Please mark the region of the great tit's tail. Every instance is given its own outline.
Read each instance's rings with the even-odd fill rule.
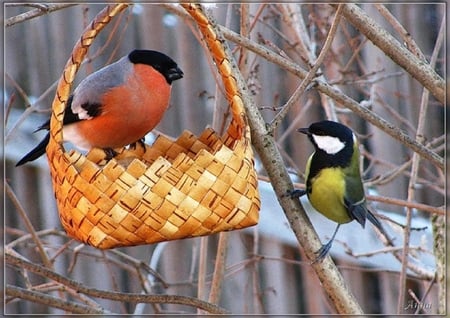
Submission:
[[[380,231],[387,241],[390,246],[394,246],[393,240],[390,237],[385,230],[381,223],[370,210],[367,210],[367,219]]]
[[[50,137],[50,136],[49,132],[40,143],[32,150],[27,154],[18,162],[17,161],[16,167],[24,164],[27,162],[32,161],[38,158],[44,154],[46,150],[46,146],[48,145]]]

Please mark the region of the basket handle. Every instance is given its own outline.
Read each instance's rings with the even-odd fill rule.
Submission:
[[[228,135],[235,139],[240,139],[245,133],[245,138],[249,138],[248,129],[242,96],[237,85],[237,79],[234,75],[239,71],[232,55],[231,51],[226,42],[222,34],[213,18],[209,14],[205,12],[200,4],[184,3],[180,4],[192,17],[196,22],[205,40],[220,74],[225,88],[227,100],[229,102],[232,114],[232,120],[227,130]]]
[[[232,114],[232,120],[227,130],[228,135],[235,139],[240,139],[244,134],[247,139],[249,134],[243,103],[242,97],[237,85],[237,79],[233,74],[238,71],[236,64],[233,59],[231,52],[214,20],[205,13],[200,4],[187,4],[182,4],[185,9],[194,19],[203,35],[223,81],[226,93],[226,97],[229,102]],[[71,56],[65,66],[63,73],[58,83],[56,94],[52,104],[52,113],[50,121],[50,139],[47,148],[47,152],[50,162],[53,158],[55,149],[63,150],[63,144],[62,128],[65,108],[75,76],[88,50],[95,38],[110,21],[114,17],[129,5],[124,3],[107,5],[94,19],[89,26],[85,29],[80,38],[74,47]]]
[[[72,53],[66,64],[63,72],[58,84],[56,94],[52,104],[52,113],[50,121],[50,139],[47,148],[47,153],[51,162],[54,152],[48,149],[63,149],[62,141],[63,143],[62,128],[65,108],[75,76],[88,50],[95,38],[100,32],[111,20],[115,16],[126,8],[128,4],[120,3],[122,4],[112,4],[107,6],[101,11],[97,15],[87,28],[83,32],[80,38],[73,48]]]

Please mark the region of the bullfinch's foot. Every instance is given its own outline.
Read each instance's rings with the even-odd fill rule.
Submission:
[[[141,139],[129,145],[130,148],[134,150],[135,150],[138,144],[143,148],[144,152],[146,151],[145,138],[141,138]]]
[[[105,153],[106,157],[104,158],[108,161],[110,160],[119,154],[113,149],[111,148],[106,148],[104,149],[103,149]]]

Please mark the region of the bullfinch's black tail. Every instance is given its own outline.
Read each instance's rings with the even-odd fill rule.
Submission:
[[[46,146],[47,146],[49,142],[50,136],[48,133],[41,142],[32,150],[27,154],[18,162],[17,161],[16,167],[24,164],[27,162],[32,161],[38,158],[44,154],[46,150]]]

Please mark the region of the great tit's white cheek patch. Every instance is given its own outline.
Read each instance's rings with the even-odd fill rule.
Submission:
[[[312,136],[318,148],[324,151],[328,154],[335,154],[342,150],[345,146],[345,143],[340,140],[339,138],[330,136],[323,136],[315,135],[313,134]]]

